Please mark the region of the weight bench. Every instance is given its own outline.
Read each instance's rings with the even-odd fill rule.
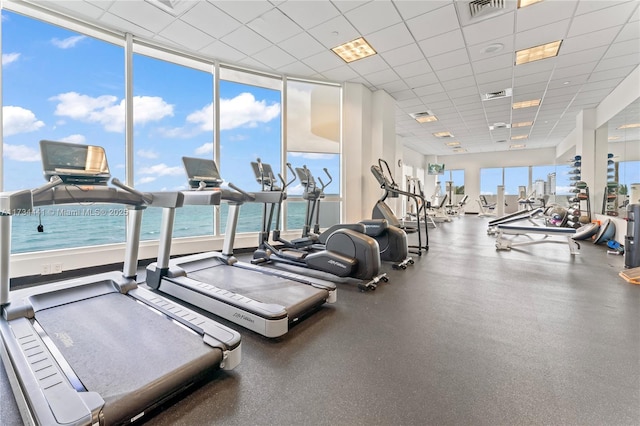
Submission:
[[[543,243],[568,243],[571,255],[579,254],[577,250],[580,246],[579,243],[572,239],[576,232],[574,228],[554,227],[528,226],[501,224],[497,225],[496,250],[509,250],[513,247]],[[513,241],[520,236],[529,237],[530,241]],[[539,234],[544,236],[540,239],[535,239],[529,234]],[[562,239],[550,239],[555,236],[566,237]],[[513,238],[505,238],[504,235],[513,235]]]

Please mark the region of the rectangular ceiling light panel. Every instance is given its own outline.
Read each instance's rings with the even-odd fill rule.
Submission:
[[[331,50],[347,63],[368,57],[377,53],[367,42],[363,37],[357,39],[333,48]]]
[[[519,65],[544,59],[557,56],[562,40],[558,40],[553,42],[517,51],[516,52],[516,60],[515,64]]]
[[[532,100],[517,102],[513,103],[512,108],[514,109],[518,109],[531,107],[538,106],[540,105],[541,99],[534,99],[536,100]]]

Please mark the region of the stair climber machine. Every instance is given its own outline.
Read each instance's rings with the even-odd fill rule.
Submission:
[[[276,186],[272,168],[267,164],[263,164],[259,159],[251,164],[256,177],[262,188],[262,192],[270,192],[277,195],[277,200],[265,200],[263,210],[262,232],[260,233],[258,249],[254,253],[253,264],[274,263],[279,263],[302,267],[324,272],[340,278],[351,278],[359,280],[358,287],[361,291],[374,290],[380,281],[388,282],[386,273],[379,274],[381,263],[378,244],[375,239],[350,229],[337,229],[327,238],[323,249],[315,251],[294,248],[280,236],[280,225],[282,204],[286,197],[286,190],[295,180],[295,174],[290,164],[286,164],[294,177],[288,182],[279,174],[281,186]],[[273,241],[281,242],[283,246],[279,248],[270,243],[271,225],[275,214],[275,225],[272,237]]]
[[[409,245],[409,251],[421,257],[423,251],[428,251],[429,245],[428,226],[427,228],[428,219],[426,209],[420,206],[426,206],[426,200],[421,196],[415,193],[401,190],[393,179],[390,167],[384,159],[378,159],[378,165],[372,165],[371,168],[372,173],[384,191],[383,195],[376,203],[371,214],[373,219],[386,219],[390,225],[404,229],[406,233],[416,232],[418,237],[418,245]],[[394,199],[398,197],[402,195],[413,201],[417,212],[422,211],[423,218],[418,217],[416,228],[412,229],[406,227],[402,227],[399,220],[390,207],[386,204],[385,200],[390,197]],[[423,246],[422,237],[421,222],[424,223],[425,233],[425,242]],[[385,174],[384,168],[388,173]]]
[[[175,398],[196,383],[211,377],[211,371],[234,368],[240,361],[241,339],[238,333],[208,318],[137,285],[136,274],[142,212],[147,207],[179,207],[184,200],[180,192],[140,193],[110,176],[105,153],[101,147],[48,141],[40,141],[46,184],[36,189],[0,193],[0,355],[24,423],[39,425],[100,425],[127,424],[154,413],[157,407]],[[126,208],[128,221],[124,270],[79,277],[10,291],[11,218],[13,214],[36,213],[41,206],[78,204],[86,206],[103,203],[120,205]]]
[[[406,269],[407,265],[414,264],[413,259],[408,256],[409,248],[406,234],[402,229],[389,225],[385,219],[378,219],[364,220],[357,223],[347,224],[336,224],[321,232],[319,223],[321,199],[325,197],[324,189],[332,182],[332,177],[326,168],[323,169],[328,179],[327,184],[319,177],[320,186],[317,185],[314,177],[305,165],[301,167],[296,167],[295,171],[304,189],[303,196],[307,203],[306,208],[306,220],[303,230],[302,239],[307,239],[316,242],[312,247],[324,248],[327,239],[336,229],[351,229],[357,232],[368,235],[377,241],[380,251],[380,257],[382,262],[392,262],[393,269]]]
[[[337,291],[335,283],[286,271],[263,267],[240,261],[232,254],[240,207],[246,202],[271,202],[278,198],[278,194],[267,192],[248,193],[230,183],[224,188],[216,163],[210,159],[182,157],[191,190],[183,192],[185,205],[203,205],[218,206],[223,200],[229,207],[222,252],[213,251],[178,257],[170,259],[174,213],[169,209],[164,210],[158,260],[147,267],[147,285],[153,289],[166,293],[267,337],[274,338],[286,334],[292,325],[316,311],[325,303],[335,303]]]

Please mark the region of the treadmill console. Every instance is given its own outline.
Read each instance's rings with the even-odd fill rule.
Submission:
[[[44,177],[49,182],[53,176],[58,176],[65,184],[88,185],[106,185],[111,177],[104,148],[98,146],[77,144],[74,143],[40,140],[40,146]]]
[[[218,188],[223,182],[216,164],[214,160],[189,157],[182,157],[184,167],[188,177],[188,182],[191,189],[199,189],[202,182],[207,188]]]

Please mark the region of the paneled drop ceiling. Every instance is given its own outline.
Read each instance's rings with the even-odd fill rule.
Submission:
[[[469,153],[509,150],[513,144],[525,144],[527,149],[557,146],[574,128],[576,114],[583,109],[594,108],[626,77],[640,64],[640,1],[594,0],[545,0],[520,9],[516,0],[478,0],[486,5],[476,17],[471,17],[469,1],[437,0],[313,1],[309,0],[269,1],[105,0],[98,1],[32,0],[33,4],[144,39],[229,63],[285,75],[341,82],[361,83],[372,90],[385,90],[396,100],[396,131],[406,146],[424,154],[447,155],[459,147]],[[377,55],[346,64],[329,49],[362,36],[377,50]],[[562,40],[558,56],[515,66],[515,51],[551,42]],[[412,117],[412,113],[427,113],[437,116],[437,121],[420,124]],[[513,102],[541,99],[540,106],[513,110]],[[638,140],[639,130],[622,132],[625,139]],[[432,134],[449,131],[454,137],[440,139]],[[497,95],[494,99],[483,100],[487,94]],[[510,96],[501,96],[508,88],[513,92]],[[515,128],[516,123],[533,123]]]

